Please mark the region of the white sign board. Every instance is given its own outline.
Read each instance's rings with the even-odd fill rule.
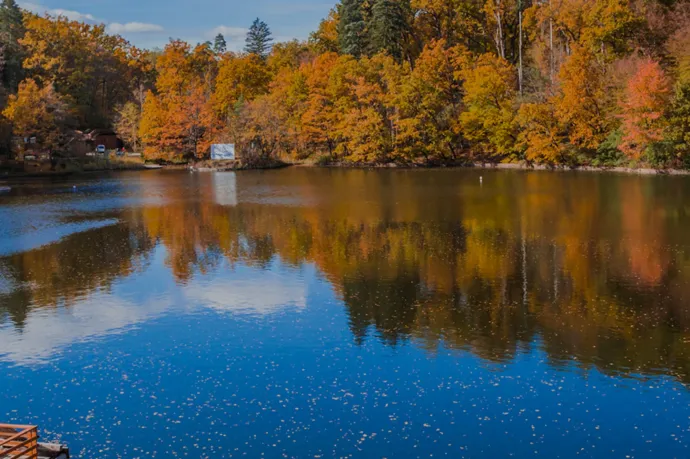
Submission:
[[[235,144],[214,144],[211,148],[211,160],[235,160]]]

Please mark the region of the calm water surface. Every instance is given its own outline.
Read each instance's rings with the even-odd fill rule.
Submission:
[[[44,438],[67,442],[77,458],[259,457],[609,457],[662,458],[690,457],[690,178],[570,173],[450,170],[442,171],[293,170],[205,174],[153,172],[14,184],[13,192],[0,196],[0,421],[39,424]]]

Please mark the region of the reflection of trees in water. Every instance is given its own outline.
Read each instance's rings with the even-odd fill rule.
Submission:
[[[6,312],[20,329],[32,307],[50,307],[69,306],[96,290],[108,289],[116,279],[125,277],[143,269],[147,261],[147,257],[153,246],[140,220],[133,215],[129,215],[126,223],[111,225],[71,235],[55,243],[35,249],[0,258],[0,270],[12,285],[7,292],[0,293],[0,313]]]
[[[554,365],[569,364],[575,356],[580,366],[596,366],[604,371],[665,372],[690,380],[690,315],[684,299],[690,294],[690,275],[684,228],[690,227],[690,219],[683,203],[688,181],[669,181],[618,176],[496,173],[485,177],[485,189],[469,185],[456,174],[385,173],[377,176],[365,171],[296,171],[274,175],[269,179],[276,189],[289,188],[292,206],[267,202],[224,207],[214,203],[213,190],[200,179],[195,189],[185,188],[166,205],[128,212],[119,231],[137,235],[133,245],[124,234],[86,246],[104,266],[98,275],[84,269],[83,291],[100,287],[108,276],[127,275],[128,264],[157,240],[168,250],[166,263],[178,282],[189,282],[197,272],[215,271],[223,259],[229,264],[246,263],[266,270],[277,255],[287,264],[314,263],[332,284],[348,308],[351,331],[360,344],[373,335],[390,346],[411,341],[433,352],[441,345],[453,349],[467,349],[490,361],[509,361],[519,352],[539,342]],[[57,280],[40,287],[41,295],[70,290],[70,285]],[[262,182],[256,175],[238,175],[238,189],[250,189]],[[65,241],[43,249],[46,253],[78,250]],[[112,244],[127,246],[108,259],[104,251]],[[57,266],[94,263],[64,258]],[[76,242],[101,229],[67,238]],[[20,290],[15,295],[41,296],[32,290]],[[21,265],[17,260],[3,261],[14,268]],[[40,284],[44,275],[33,278]]]

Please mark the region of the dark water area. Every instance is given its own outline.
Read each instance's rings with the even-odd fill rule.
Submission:
[[[11,192],[0,196],[0,421],[39,425],[44,439],[66,441],[76,458],[320,457],[578,457],[663,458],[690,457],[690,177],[645,177],[599,173],[454,170],[413,171],[292,169],[230,173],[145,172],[15,183]]]

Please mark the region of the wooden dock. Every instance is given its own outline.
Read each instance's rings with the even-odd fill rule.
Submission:
[[[38,426],[24,425],[0,424],[0,459],[69,459],[69,449],[64,445],[48,443],[39,443]]]

